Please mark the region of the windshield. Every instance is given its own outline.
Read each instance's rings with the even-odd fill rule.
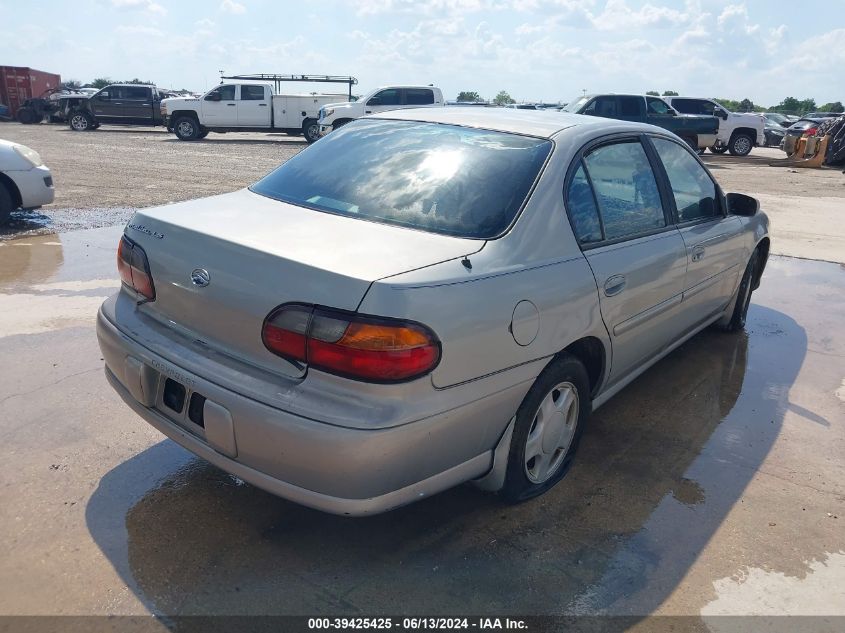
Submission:
[[[543,139],[434,123],[364,119],[343,126],[292,158],[250,188],[253,192],[320,211],[461,237],[488,239],[501,234],[515,218],[551,150],[552,142]]]
[[[564,107],[563,110],[564,111],[572,113],[577,113],[587,102],[591,97],[589,96],[584,96],[572,102],[571,102]]]

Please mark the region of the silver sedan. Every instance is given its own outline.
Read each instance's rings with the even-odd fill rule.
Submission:
[[[558,483],[570,469],[590,413],[690,336],[713,324],[729,332],[743,329],[752,291],[758,286],[769,252],[768,221],[753,197],[723,192],[695,154],[678,137],[652,126],[558,113],[496,109],[443,108],[397,111],[355,121],[312,145],[248,189],[216,197],[138,211],[126,228],[117,253],[122,290],[103,304],[96,324],[110,384],[141,417],[182,446],[242,479],[282,497],[329,512],[356,516],[386,511],[470,480],[512,502],[536,497]]]

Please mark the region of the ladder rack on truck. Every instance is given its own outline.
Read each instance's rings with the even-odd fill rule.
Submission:
[[[351,101],[352,97],[352,86],[357,85],[358,81],[355,77],[349,76],[315,75],[297,75],[267,74],[249,74],[243,75],[221,76],[221,83],[223,80],[238,81],[258,81],[273,82],[276,94],[280,94],[282,84],[286,82],[341,83],[348,85],[348,96]]]

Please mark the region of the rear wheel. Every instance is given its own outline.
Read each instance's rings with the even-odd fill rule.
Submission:
[[[87,131],[93,128],[94,121],[88,113],[83,111],[76,111],[71,113],[69,120],[70,128],[75,131]]]
[[[37,123],[37,115],[34,109],[29,107],[22,107],[17,111],[16,115],[16,119],[22,124],[32,124]]]
[[[0,181],[0,225],[6,224],[11,214],[14,205],[12,196],[5,185]]]
[[[316,141],[320,138],[319,133],[319,125],[316,119],[306,119],[303,123],[303,135],[306,141],[310,144]]]
[[[184,116],[177,118],[173,125],[175,135],[181,140],[186,141],[190,141],[198,139],[201,132],[199,124],[194,118],[187,116]]]
[[[588,375],[582,362],[565,353],[548,365],[536,380],[518,409],[510,447],[505,481],[500,493],[509,502],[524,501],[544,493],[560,481],[570,468],[591,409]]]
[[[740,133],[734,135],[731,139],[729,143],[728,149],[731,155],[740,157],[748,155],[752,149],[754,142],[752,138],[746,134]]]

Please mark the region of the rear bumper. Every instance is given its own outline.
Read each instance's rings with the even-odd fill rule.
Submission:
[[[123,333],[100,309],[97,321],[97,332],[109,382],[127,404],[151,425],[193,453],[240,478],[281,497],[326,512],[354,516],[384,512],[484,475],[492,466],[494,448],[527,387],[519,384],[505,391],[406,425],[369,430],[336,426],[277,409],[216,384],[156,354]],[[206,397],[204,428],[190,421],[186,406],[181,415],[163,405],[163,388],[168,377],[187,387],[189,399],[192,392]]]

